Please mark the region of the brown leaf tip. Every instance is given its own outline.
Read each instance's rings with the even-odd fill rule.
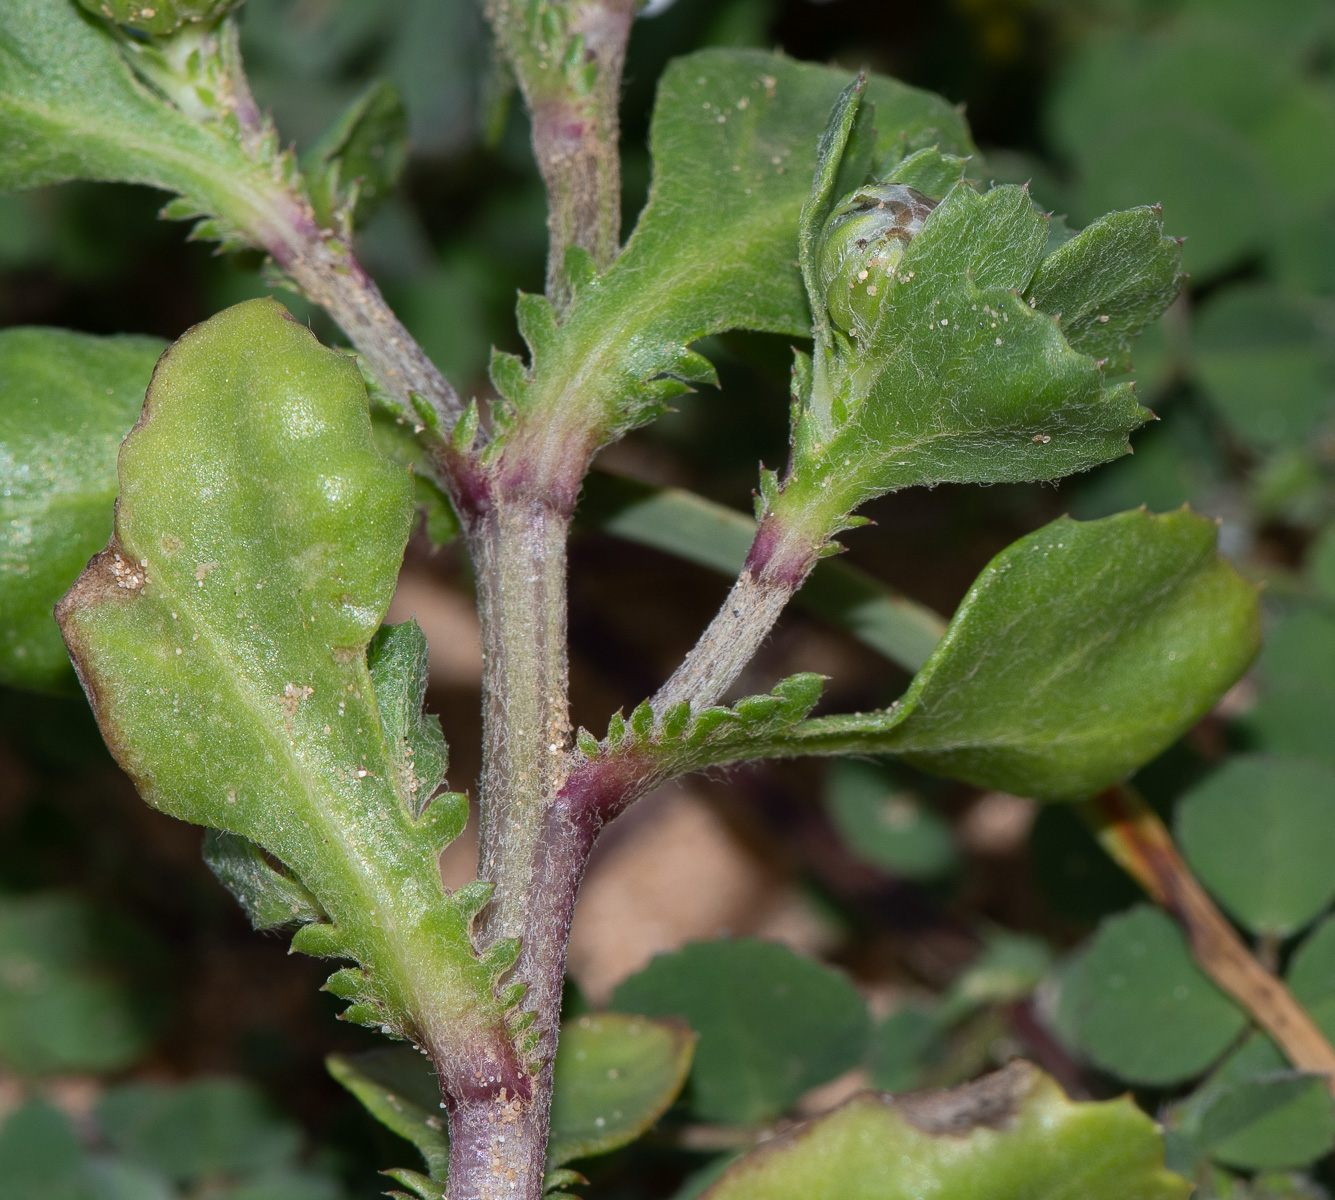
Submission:
[[[907,1123],[927,1134],[961,1137],[980,1127],[1001,1131],[1013,1125],[1035,1083],[1037,1069],[1028,1062],[1016,1060],[1000,1070],[970,1083],[954,1088],[894,1097],[890,1101]]]

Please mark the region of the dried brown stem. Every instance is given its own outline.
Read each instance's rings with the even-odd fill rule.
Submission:
[[[1129,785],[1117,785],[1084,803],[1081,812],[1110,856],[1141,885],[1150,896],[1181,923],[1197,964],[1225,991],[1236,1000],[1277,1043],[1295,1068],[1324,1076],[1335,1094],[1335,1049],[1282,982],[1257,961],[1183,861],[1162,821]]]

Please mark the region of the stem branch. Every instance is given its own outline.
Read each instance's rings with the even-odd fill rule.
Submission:
[[[1081,806],[1081,813],[1111,857],[1143,887],[1148,895],[1180,921],[1197,963],[1219,986],[1242,1005],[1281,1048],[1296,1069],[1326,1076],[1328,1086],[1335,1092],[1335,1049],[1283,983],[1258,962],[1182,860],[1165,825],[1129,785],[1111,787]]]

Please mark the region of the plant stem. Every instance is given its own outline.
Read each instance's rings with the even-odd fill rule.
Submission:
[[[537,27],[530,27],[519,11],[522,0],[488,0],[487,11],[500,50],[511,64],[531,114],[533,150],[547,193],[549,238],[546,293],[560,311],[570,301],[564,263],[567,247],[576,246],[588,251],[600,269],[608,265],[618,252],[620,227],[619,95],[626,48],[637,5],[636,0],[553,0],[528,10],[538,14]],[[583,39],[583,64],[566,64],[564,52],[550,44],[550,34],[541,20],[544,8],[560,18],[567,46],[576,39]],[[587,92],[571,85],[570,71],[591,63],[596,74]]]
[[[683,662],[651,700],[657,715],[672,705],[687,700],[695,711],[710,705],[726,692],[763,643],[792,596],[796,593],[817,561],[816,549],[824,539],[813,542],[802,531],[786,529],[770,515],[758,529],[744,567],[717,614]]]
[[[1256,960],[1182,860],[1165,825],[1134,790],[1125,784],[1109,788],[1081,806],[1081,813],[1107,851],[1153,898],[1182,924],[1196,962],[1225,991],[1240,1003],[1276,1042],[1296,1069],[1326,1076],[1328,1086],[1335,1093],[1335,1050],[1285,985]]]
[[[545,807],[558,791],[565,772],[570,730],[567,706],[566,609],[566,543],[570,517],[535,499],[502,500],[480,517],[469,538],[477,575],[479,613],[483,634],[483,770],[480,801],[480,876],[498,885],[495,897],[485,914],[484,940],[525,936],[534,900],[528,888]]]

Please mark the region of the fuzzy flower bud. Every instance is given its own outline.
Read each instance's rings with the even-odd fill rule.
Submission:
[[[856,337],[872,328],[880,304],[892,281],[907,244],[920,230],[937,202],[908,186],[890,183],[875,183],[858,188],[837,203],[826,223],[817,260],[817,274],[833,324]]]

